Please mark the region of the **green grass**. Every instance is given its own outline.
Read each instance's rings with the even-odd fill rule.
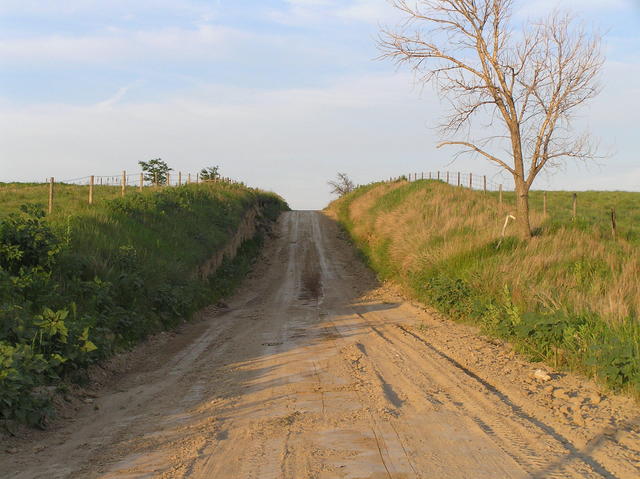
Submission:
[[[640,258],[637,242],[634,204],[640,206],[640,194],[613,192],[584,192],[578,194],[578,219],[572,222],[572,192],[553,192],[548,194],[548,218],[542,215],[542,192],[532,193],[532,223],[537,233],[531,241],[523,242],[513,236],[513,227],[507,228],[507,236],[501,239],[502,224],[514,195],[508,193],[501,208],[496,195],[456,188],[437,181],[378,183],[360,188],[330,205],[370,265],[380,277],[401,284],[410,295],[455,319],[477,324],[484,332],[513,342],[516,349],[535,361],[546,361],[554,367],[575,370],[596,378],[611,388],[625,390],[635,395],[640,393]],[[614,242],[605,214],[613,205],[617,208],[620,234]]]
[[[54,191],[54,208],[53,217],[83,214],[90,214],[96,207],[100,208],[106,201],[120,197],[120,187],[114,186],[94,186],[94,206],[88,205],[88,186],[71,185],[56,183]],[[20,206],[25,203],[37,204],[45,210],[48,205],[49,185],[33,183],[0,183],[0,218],[12,212],[18,211]],[[137,188],[127,187],[127,195],[136,192]],[[144,188],[145,194],[151,194],[155,188]]]
[[[575,226],[584,229],[594,229],[601,235],[611,235],[611,208],[615,209],[619,236],[635,243],[640,243],[640,193],[617,191],[547,191],[547,211],[548,217],[544,223],[549,227],[559,227],[572,225],[573,198],[574,192],[577,196],[577,214]],[[543,191],[530,191],[530,206],[535,212],[543,213]],[[505,204],[514,207],[515,203],[515,194],[511,192],[503,192],[503,199]],[[489,196],[498,199],[498,192],[489,192]]]
[[[47,193],[46,185],[4,185],[0,190],[0,382],[0,417],[9,425],[13,420],[42,426],[51,412],[46,386],[59,384],[63,381],[84,381],[86,366],[132,346],[151,333],[174,327],[200,308],[231,292],[245,274],[260,245],[260,235],[244,244],[235,260],[227,260],[211,278],[201,278],[198,268],[226,245],[249,210],[258,208],[260,225],[272,222],[287,206],[281,198],[273,194],[235,184],[215,183],[136,191],[132,187],[122,199],[118,188],[97,188],[94,206],[86,203],[87,186],[56,185],[56,207],[52,215],[43,216],[32,206],[21,212],[21,204],[42,204],[42,195]]]

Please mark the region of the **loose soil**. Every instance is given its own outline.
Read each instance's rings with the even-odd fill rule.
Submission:
[[[403,299],[392,287],[377,284],[371,272],[364,267],[333,220],[319,212],[291,212],[281,216],[277,230],[241,291],[225,306],[203,310],[200,320],[186,325],[174,333],[160,335],[110,364],[121,374],[109,375],[108,368],[93,391],[86,392],[82,401],[70,397],[65,417],[45,432],[23,432],[17,437],[3,439],[0,455],[0,476],[15,478],[292,478],[396,478],[640,478],[640,409],[632,400],[601,393],[596,385],[578,377],[543,368],[551,380],[533,377],[539,366],[517,358],[506,344],[481,337],[474,328],[450,322]]]

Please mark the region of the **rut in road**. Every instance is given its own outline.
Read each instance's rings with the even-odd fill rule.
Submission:
[[[157,477],[180,478],[416,478],[635,477],[634,449],[615,452],[579,449],[553,424],[531,412],[520,399],[515,399],[429,342],[429,334],[416,330],[416,308],[404,302],[389,302],[369,293],[377,283],[361,264],[333,221],[317,212],[291,212],[282,216],[257,268],[225,312],[212,315],[178,350],[153,358],[160,363],[99,400],[104,413],[69,426],[68,437],[37,460],[25,461],[12,477],[130,478]]]

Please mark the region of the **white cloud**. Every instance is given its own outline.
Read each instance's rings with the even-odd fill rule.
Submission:
[[[141,84],[141,82],[134,82],[134,83],[124,86],[120,88],[116,91],[114,95],[103,101],[97,103],[96,108],[103,110],[111,108],[122,100],[132,88],[136,86]]]
[[[521,1],[516,4],[517,15],[527,17],[531,16],[535,17],[549,13],[556,9],[567,9],[577,13],[592,12],[602,10],[609,12],[617,10],[631,10],[638,6],[631,0],[525,0]]]
[[[397,17],[396,10],[392,8],[386,0],[286,0],[289,7],[285,10],[273,10],[270,17],[279,22],[292,25],[316,25],[335,20],[375,24],[387,21],[388,19]]]
[[[131,31],[112,28],[100,34],[92,35],[52,35],[0,40],[0,63],[32,64],[36,62],[75,62],[92,64],[135,59],[152,60],[167,59],[219,58],[228,54],[236,43],[251,39],[254,35],[227,27],[203,25],[192,29],[178,28],[167,28],[156,30]]]
[[[147,12],[179,13],[197,15],[213,15],[218,9],[220,1],[201,2],[189,0],[68,0],[60,1],[26,0],[1,0],[0,5],[0,15],[37,15],[58,16],[91,14],[133,16]]]

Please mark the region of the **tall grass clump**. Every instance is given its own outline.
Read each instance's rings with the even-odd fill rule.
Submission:
[[[511,211],[508,201],[501,206],[493,195],[450,186],[438,181],[376,183],[359,189],[333,203],[331,207],[371,265],[382,278],[396,281],[415,297],[453,318],[476,323],[487,334],[510,340],[518,350],[537,361],[545,361],[556,367],[576,370],[600,380],[615,389],[624,389],[637,394],[640,390],[640,257],[633,232],[624,234],[614,241],[599,224],[542,215],[541,209],[533,208],[532,219],[536,234],[532,240],[523,242],[515,238],[508,226],[505,238],[500,238],[505,218]],[[634,199],[640,207],[640,194]]]
[[[105,198],[91,207],[75,199],[85,195],[87,188],[68,186],[68,200],[52,216],[45,216],[40,206],[28,202],[39,197],[41,191],[28,186],[19,195],[24,204],[0,211],[0,424],[7,426],[16,422],[44,426],[51,413],[51,392],[68,381],[85,382],[87,366],[130,347],[151,333],[170,328],[187,319],[198,309],[229,293],[247,271],[261,241],[260,234],[244,243],[235,259],[227,258],[213,275],[204,279],[198,268],[226,246],[250,210],[257,211],[257,222],[263,225],[275,220],[287,205],[276,195],[238,185],[214,183],[129,193],[124,197]]]

